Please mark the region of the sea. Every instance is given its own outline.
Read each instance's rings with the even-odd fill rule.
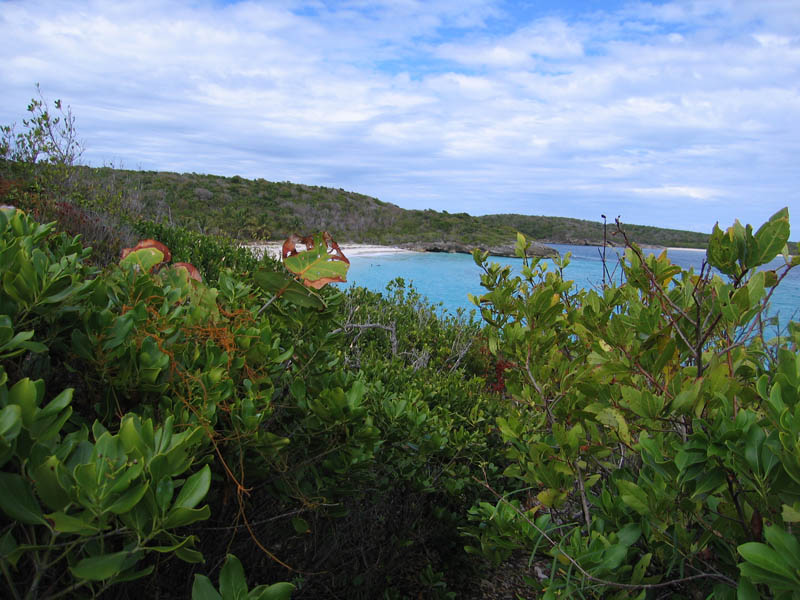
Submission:
[[[467,313],[476,307],[468,300],[468,293],[477,296],[486,291],[480,285],[481,270],[474,262],[472,256],[466,254],[404,252],[400,253],[352,256],[347,280],[351,285],[362,286],[374,291],[385,292],[387,284],[399,277],[415,288],[443,313],[456,314],[459,308]],[[603,281],[602,248],[594,246],[552,245],[562,256],[571,252],[571,260],[563,275],[582,288],[600,288]],[[800,266],[789,272],[771,298],[768,314],[778,316],[779,327],[790,320],[800,321]],[[668,249],[667,253],[672,262],[684,268],[699,270],[706,254],[704,250]],[[620,268],[614,269],[619,248],[606,248],[606,264],[617,282],[620,277]],[[490,257],[489,261],[510,265],[516,271],[521,270],[522,260],[504,257]],[[762,268],[776,268],[785,263],[782,256]],[[643,249],[647,252],[660,254],[664,249]]]

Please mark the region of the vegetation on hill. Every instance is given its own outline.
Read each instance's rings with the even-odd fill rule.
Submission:
[[[785,250],[789,234],[788,210],[782,209],[756,231],[738,224],[711,232],[707,257],[711,267],[685,272],[663,256],[646,256],[628,239],[623,261],[625,281],[589,291],[577,288],[548,263],[526,259],[520,276],[475,252],[485,293],[475,299],[483,322],[440,314],[400,280],[384,293],[316,288],[307,261],[327,259],[318,249],[287,265],[254,259],[228,240],[112,212],[125,207],[117,194],[69,197],[71,165],[56,161],[53,170],[33,157],[26,174],[0,187],[0,222],[0,590],[3,598],[262,598],[477,598],[488,568],[520,553],[527,598],[797,598],[800,587],[800,325],[791,322],[779,338],[766,340],[764,310],[772,293],[800,257],[768,272],[758,269]],[[111,251],[142,235],[161,237],[169,254],[149,243],[120,261]],[[174,264],[186,260],[202,268],[202,282]],[[524,258],[528,240],[518,235],[517,254]],[[112,213],[96,211],[102,199]]]
[[[524,234],[527,238],[546,243],[553,243],[583,245],[602,245],[604,238],[604,223],[571,218],[508,214],[479,216],[479,220],[495,227],[511,227]],[[630,239],[641,245],[671,247],[706,248],[710,234],[649,226],[633,225],[625,223],[625,230]],[[607,229],[606,242],[623,247],[624,241],[614,234],[615,228],[612,223]]]
[[[343,190],[291,183],[207,175],[100,168],[80,167],[75,170],[73,195],[89,199],[98,196],[116,198],[132,212],[202,233],[231,236],[244,241],[286,238],[294,232],[328,230],[340,241],[383,244],[387,245],[418,242],[454,242],[479,245],[499,245],[513,243],[518,230],[535,242],[602,245],[603,241],[603,223],[569,218],[508,214],[474,217],[464,213],[428,210],[407,210],[371,197]],[[633,240],[644,245],[705,248],[709,234],[626,224],[626,229]],[[608,243],[623,245],[615,237],[607,236]]]

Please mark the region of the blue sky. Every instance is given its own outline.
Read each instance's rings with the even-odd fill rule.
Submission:
[[[480,214],[507,212],[599,219],[601,212],[627,222],[709,231],[716,221],[727,227],[735,218],[758,225],[784,205],[800,220],[800,0],[678,0],[671,2],[602,1],[354,0],[190,1],[0,0],[0,123],[19,122],[38,81],[46,97],[70,103],[87,150],[82,158],[87,164],[242,176],[345,188],[404,206]]]

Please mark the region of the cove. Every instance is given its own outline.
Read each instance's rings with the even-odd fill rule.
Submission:
[[[407,252],[409,253],[365,255],[352,257],[348,278],[349,284],[365,287],[373,291],[384,292],[388,283],[399,277],[411,284],[432,303],[453,314],[460,308],[469,311],[475,308],[468,300],[468,294],[479,295],[485,291],[480,285],[480,271],[470,255],[463,254]],[[551,245],[563,255],[572,252],[571,262],[565,269],[564,278],[572,280],[581,288],[601,287],[602,283],[602,261],[600,255],[602,248],[593,246]],[[797,320],[800,312],[800,266],[790,272],[773,295],[768,315],[779,315],[780,324],[785,325],[790,319]],[[669,249],[667,254],[674,263],[684,268],[692,267],[698,272],[705,256],[705,251],[697,250]],[[616,265],[615,253],[622,250],[613,248],[606,248],[606,260],[615,280],[619,282],[620,270]],[[510,265],[517,270],[521,267],[522,260],[504,257],[490,257],[490,261]],[[783,258],[779,257],[764,268],[775,268],[783,264]],[[659,253],[664,249],[643,249],[649,253]]]

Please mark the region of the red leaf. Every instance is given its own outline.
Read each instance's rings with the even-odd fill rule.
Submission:
[[[190,278],[200,282],[202,282],[202,277],[196,267],[190,263],[182,262],[172,264],[173,268],[181,268],[186,270]]]
[[[301,265],[296,264],[292,265],[286,259],[299,255],[301,251],[297,249],[297,244],[302,244],[306,246],[305,252],[315,249],[316,239],[320,239],[325,246],[324,250],[325,262],[329,264],[339,261],[349,266],[350,262],[343,253],[339,246],[328,232],[323,232],[302,238],[296,234],[292,234],[284,243],[282,249],[282,258],[287,268],[301,278],[303,284],[314,289],[320,289],[329,283],[346,281],[344,275],[347,269],[319,269],[321,263],[317,260]],[[316,277],[309,274],[316,270]],[[323,274],[324,270],[329,273]],[[335,271],[342,271],[336,274]]]
[[[282,249],[282,257],[283,259],[301,252],[296,248],[296,244],[300,243],[305,244],[307,251],[315,247],[314,235],[307,236],[302,238],[296,234],[293,234],[284,241]],[[321,235],[326,245],[326,248],[332,260],[340,260],[349,265],[350,261],[346,257],[341,250],[339,246],[327,231],[323,231]]]

